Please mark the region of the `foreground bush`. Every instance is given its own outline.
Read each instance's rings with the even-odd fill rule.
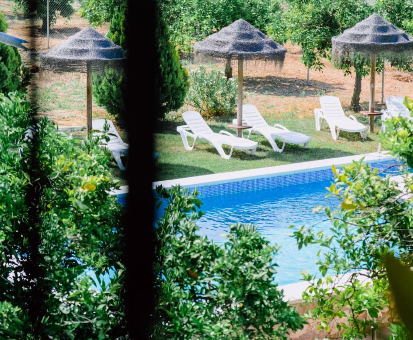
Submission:
[[[325,249],[318,261],[320,275],[312,274],[304,276],[310,282],[310,286],[302,296],[307,303],[318,303],[308,315],[310,319],[321,319],[320,329],[329,330],[331,321],[335,323],[343,339],[365,338],[370,334],[371,328],[378,329],[380,314],[387,308],[394,323],[390,328],[395,338],[402,339],[410,339],[404,326],[401,322],[390,302],[392,298],[384,259],[394,253],[407,268],[413,267],[413,223],[413,198],[410,194],[413,187],[413,180],[409,172],[413,165],[413,126],[411,117],[393,117],[384,122],[385,130],[380,132],[379,139],[391,154],[405,161],[410,168],[400,170],[405,183],[400,186],[388,175],[384,176],[361,160],[337,169],[333,166],[334,180],[329,189],[329,195],[341,203],[334,212],[327,207],[319,207],[316,211],[323,210],[331,222],[330,233],[316,232],[312,226],[294,232],[299,248],[313,244],[322,245]],[[351,274],[345,283],[339,282],[338,278],[345,273]],[[412,113],[413,102],[406,98],[405,103]]]
[[[25,90],[26,86],[28,85],[29,79],[29,75],[28,68],[24,67],[22,63],[21,57],[17,48],[15,47],[0,43],[0,93],[6,93],[18,90],[21,91]],[[0,32],[6,33],[8,26],[2,13],[0,13]]]
[[[158,293],[156,302],[154,339],[267,339],[271,338],[286,339],[288,331],[294,331],[302,328],[303,322],[297,311],[282,300],[283,295],[274,281],[275,267],[274,258],[279,248],[270,244],[257,230],[255,226],[237,224],[231,226],[225,243],[221,246],[204,237],[197,235],[196,220],[203,214],[199,209],[201,203],[195,191],[191,194],[177,186],[168,190],[158,187],[157,194],[167,202],[163,217],[157,222],[156,235],[156,250],[157,258],[155,270]]]
[[[119,185],[111,178],[107,165],[111,155],[100,149],[94,141],[88,144],[78,143],[56,130],[47,119],[37,121],[32,118],[29,104],[22,94],[14,93],[0,99],[0,124],[5,127],[1,134],[0,153],[0,248],[1,254],[0,275],[3,279],[0,284],[0,338],[8,339],[126,339],[125,321],[123,303],[123,267],[121,263],[123,230],[120,223],[123,209],[115,197],[107,193]],[[32,126],[32,137],[25,132]]]
[[[227,80],[223,72],[214,70],[208,72],[205,67],[200,67],[200,69],[195,71],[190,74],[190,87],[187,95],[185,99],[186,103],[196,108],[203,116],[208,117],[228,116],[233,113],[236,107],[237,95],[237,80],[234,78]]]

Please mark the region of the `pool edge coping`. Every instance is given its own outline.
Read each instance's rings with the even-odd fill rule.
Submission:
[[[385,152],[376,152],[372,153],[333,158],[282,165],[229,172],[190,177],[159,181],[152,182],[152,189],[155,189],[159,184],[166,188],[179,185],[183,187],[204,186],[220,184],[237,181],[254,179],[299,173],[328,169],[333,165],[338,165],[347,164],[363,158],[368,162],[389,160],[396,158]]]

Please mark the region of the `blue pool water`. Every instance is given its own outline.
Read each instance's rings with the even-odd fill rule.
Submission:
[[[303,226],[314,226],[315,231],[323,230],[328,236],[330,223],[323,212],[315,214],[311,212],[317,206],[328,206],[333,209],[339,204],[338,200],[331,198],[325,198],[328,193],[326,187],[330,187],[333,175],[331,169],[321,170],[246,180],[207,186],[198,187],[199,197],[203,203],[201,210],[206,213],[197,223],[200,228],[200,233],[219,243],[225,242],[225,234],[232,223],[249,223],[257,226],[259,230],[270,242],[282,246],[275,260],[278,265],[276,277],[277,282],[281,285],[298,282],[302,277],[299,271],[308,271],[311,275],[319,272],[315,263],[320,247],[313,245],[298,250],[295,239],[290,236],[293,232]],[[400,174],[400,162],[393,160],[370,163],[372,167],[379,169],[384,174]],[[296,227],[293,229],[287,228],[292,225]],[[398,167],[387,168],[396,164]]]
[[[289,236],[303,225],[310,226],[316,224],[315,230],[327,230],[330,223],[324,213],[312,213],[314,207],[318,205],[328,206],[334,208],[339,202],[335,199],[325,197],[327,193],[326,187],[330,186],[331,181],[323,181],[244,193],[204,198],[200,197],[204,204],[201,209],[206,213],[197,223],[200,228],[200,233],[219,243],[225,242],[225,237],[221,235],[228,232],[229,226],[235,222],[254,224],[262,234],[273,244],[277,244],[281,246],[279,253],[274,261],[279,265],[277,269],[276,280],[280,285],[298,282],[302,276],[299,272],[306,270],[313,274],[317,272],[316,262],[319,246],[308,246],[298,250],[295,239]],[[290,225],[295,225],[295,229],[288,229]]]

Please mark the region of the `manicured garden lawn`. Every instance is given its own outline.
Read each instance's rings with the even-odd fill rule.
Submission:
[[[337,157],[376,152],[378,147],[378,138],[377,133],[380,129],[381,124],[380,119],[376,119],[374,134],[369,133],[366,142],[361,139],[360,134],[341,132],[338,140],[334,141],[325,121],[321,131],[315,131],[315,122],[313,117],[300,117],[292,112],[275,116],[262,114],[270,125],[281,124],[294,131],[303,133],[311,137],[308,148],[287,143],[283,153],[275,153],[265,138],[257,134],[253,134],[251,138],[259,143],[255,157],[242,151],[235,150],[230,160],[226,160],[220,157],[216,149],[204,141],[197,141],[195,149],[191,151],[185,151],[180,135],[176,130],[177,126],[185,124],[180,116],[173,120],[166,120],[159,122],[154,136],[155,142],[155,151],[159,153],[156,180],[164,180],[249,169],[258,168]],[[206,121],[216,133],[223,129],[235,132],[226,128],[235,116],[221,121]],[[362,124],[368,125],[366,117],[354,114]]]

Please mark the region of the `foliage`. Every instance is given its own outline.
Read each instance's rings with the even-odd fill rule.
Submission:
[[[163,118],[168,112],[177,110],[183,105],[185,96],[189,88],[188,75],[187,71],[180,63],[179,57],[177,52],[174,48],[170,41],[170,37],[168,28],[164,21],[164,18],[159,8],[161,2],[157,1],[157,25],[155,33],[156,43],[156,52],[155,56],[159,67],[156,68],[155,73],[155,92],[156,98],[159,98],[158,104],[154,118]]]
[[[266,27],[274,22],[276,17],[282,12],[279,0],[249,0],[245,1],[237,0],[212,0],[208,1],[194,0],[166,0],[161,2],[161,11],[171,34],[171,41],[173,45],[177,47],[179,51],[189,54],[192,50],[194,42],[202,40],[207,36],[217,31],[239,19],[243,19],[262,31],[266,34]]]
[[[397,27],[405,31],[409,34],[413,34],[413,4],[411,1],[399,0],[376,0],[374,4],[375,11],[385,19]]]
[[[390,154],[398,156],[406,160],[407,164],[413,169],[413,122],[410,118],[398,117],[392,117],[392,118],[384,120],[384,130],[382,129],[379,134],[380,143],[388,150]],[[412,113],[413,110],[413,101],[405,97],[405,104]]]
[[[24,91],[29,81],[29,76],[28,69],[22,65],[21,57],[16,47],[11,46],[4,44],[0,44],[0,93],[6,93],[16,91]],[[0,32],[7,32],[7,24],[4,15],[0,12]]]
[[[409,243],[413,240],[409,231],[412,227],[413,213],[411,205],[413,199],[403,194],[389,176],[383,177],[375,170],[361,160],[338,169],[333,166],[334,180],[329,189],[329,197],[335,197],[340,203],[336,211],[332,211],[328,208],[317,207],[316,211],[323,210],[332,222],[329,233],[322,231],[317,233],[313,232],[312,227],[299,229],[293,233],[300,247],[315,244],[323,246],[325,250],[318,260],[319,268],[322,278],[317,279],[316,275],[306,275],[306,280],[313,280],[303,296],[306,302],[318,301],[318,305],[309,313],[309,317],[322,320],[321,328],[329,330],[328,321],[336,320],[338,329],[342,331],[344,339],[353,339],[367,336],[369,330],[368,326],[378,327],[374,319],[378,317],[378,312],[388,305],[389,285],[383,261],[384,256],[390,252],[395,251],[400,254],[408,254],[411,250]],[[350,274],[344,283],[339,281],[340,277],[346,273]],[[413,184],[412,180],[406,180],[406,188]],[[338,319],[347,315],[347,322]]]
[[[0,222],[3,227],[0,233],[0,248],[2,259],[0,267],[0,276],[7,279],[0,284],[0,315],[10,334],[0,327],[0,331],[11,339],[120,339],[126,336],[123,302],[123,267],[121,263],[123,230],[120,223],[123,211],[115,196],[108,195],[108,191],[118,187],[118,183],[111,179],[107,164],[111,158],[110,151],[99,148],[97,139],[87,143],[77,143],[55,129],[47,119],[34,120],[28,103],[22,93],[13,93],[0,98],[0,122],[5,132],[0,135]],[[93,280],[97,281],[93,289]]]
[[[27,0],[14,0],[19,9],[23,11],[26,16],[34,16],[34,18],[42,20],[42,31],[45,33],[47,29],[47,1],[43,0],[39,1]],[[56,23],[57,19],[59,15],[65,18],[69,18],[76,12],[72,6],[74,0],[49,0],[49,22],[50,26]]]
[[[237,82],[236,78],[231,78],[227,80],[223,72],[214,70],[208,72],[206,68],[201,66],[198,70],[191,72],[190,77],[190,86],[184,102],[194,107],[203,115],[207,117],[212,117],[226,115],[230,115],[236,107],[237,93]]]
[[[302,60],[305,66],[319,70],[323,68],[322,58],[329,58],[332,45],[331,41],[332,37],[339,35],[346,29],[351,27],[368,16],[372,10],[365,0],[361,1],[357,0],[340,0],[336,1],[324,0],[287,0],[288,5],[283,17],[288,28],[287,37],[293,43],[301,46],[303,53]]]
[[[277,285],[274,281],[275,267],[274,258],[279,247],[270,245],[257,230],[254,226],[237,224],[230,226],[226,241],[221,247],[205,237],[197,234],[196,220],[204,214],[199,210],[201,203],[195,190],[192,194],[177,186],[168,190],[158,186],[156,190],[160,200],[159,204],[164,206],[163,216],[158,219],[156,230],[156,249],[157,259],[155,267],[156,283],[158,289],[157,302],[155,313],[155,328],[154,339],[189,339],[193,338],[212,339],[230,338],[239,339],[264,339],[273,338],[286,339],[288,330],[294,331],[302,328],[302,320],[294,308],[289,307],[282,299],[282,291],[277,290]]]
[[[123,69],[108,69],[103,71],[103,73],[97,73],[93,75],[93,94],[97,104],[105,108],[111,114],[118,117],[122,121],[125,109],[124,99],[127,93],[126,79]],[[126,3],[112,8],[111,6],[111,11],[105,12],[107,16],[111,12],[111,24],[107,35],[115,44],[120,45],[127,53],[126,46],[126,39],[125,30],[127,14],[127,8]]]
[[[120,7],[125,7],[127,0],[82,0],[80,14],[83,18],[87,19],[90,24],[95,27],[103,24],[107,22],[111,22],[116,13],[119,12]]]

